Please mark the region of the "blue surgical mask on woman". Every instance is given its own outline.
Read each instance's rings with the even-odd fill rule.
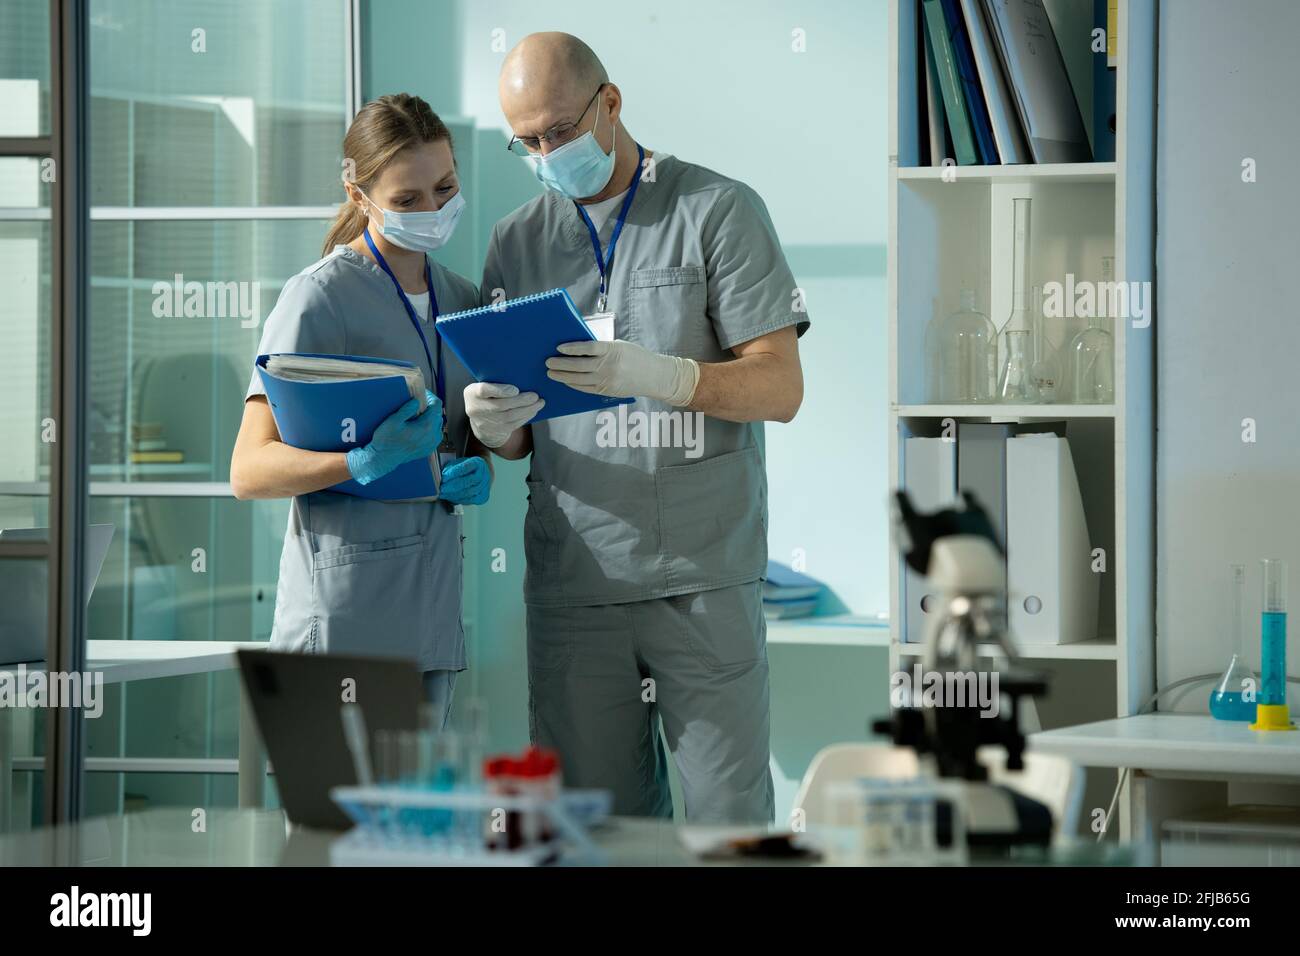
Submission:
[[[459,189],[440,209],[432,211],[398,212],[377,207],[362,191],[363,198],[382,214],[383,222],[377,229],[385,239],[402,248],[417,252],[431,252],[443,246],[451,238],[466,203]]]
[[[534,175],[546,186],[571,199],[583,199],[599,194],[608,183],[614,170],[616,149],[612,146],[607,155],[595,138],[594,132],[599,123],[599,110],[592,130],[544,155],[538,154],[532,157]]]

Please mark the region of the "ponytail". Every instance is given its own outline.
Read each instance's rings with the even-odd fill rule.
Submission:
[[[408,94],[385,95],[365,105],[351,123],[342,144],[347,177],[364,191],[368,189],[395,155],[408,147],[445,140],[453,146],[450,130],[422,98]],[[328,231],[323,246],[323,254],[328,254],[336,245],[349,243],[361,235],[366,226],[367,216],[350,198],[346,197]]]
[[[340,206],[335,219],[329,229],[325,238],[322,253],[327,254],[333,250],[335,246],[349,243],[360,235],[365,228],[368,217],[357,205],[349,200],[345,200]]]

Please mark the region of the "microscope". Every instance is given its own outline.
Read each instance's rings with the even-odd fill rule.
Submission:
[[[1005,749],[1007,771],[1022,770],[1026,740],[1019,727],[1020,699],[1046,693],[1046,675],[1026,670],[1008,636],[1005,618],[1006,587],[1004,550],[987,516],[969,491],[963,492],[960,506],[927,514],[916,512],[905,492],[897,492],[892,519],[906,565],[926,577],[937,594],[937,606],[932,607],[921,660],[925,675],[979,674],[979,657],[999,656],[996,687],[1001,699],[994,715],[982,709],[977,702],[967,700],[955,707],[947,699],[938,707],[923,700],[919,687],[911,687],[910,701],[871,726],[874,732],[889,736],[897,746],[913,748],[923,761],[931,760],[939,777],[961,781],[966,841],[972,851],[997,853],[1016,846],[1049,844],[1052,833],[1051,813],[1045,805],[989,780],[989,772],[978,756],[979,748],[995,744]],[[951,818],[939,812],[939,843],[951,838]]]

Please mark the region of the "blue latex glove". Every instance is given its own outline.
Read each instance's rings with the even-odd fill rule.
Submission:
[[[419,403],[415,397],[409,400],[377,427],[369,444],[349,451],[346,456],[350,473],[358,483],[365,485],[389,473],[405,462],[421,458],[427,458],[436,452],[443,435],[443,405],[431,391],[426,390],[426,410],[418,414]]]
[[[482,505],[489,499],[492,478],[491,471],[485,459],[476,456],[455,459],[443,468],[440,499],[455,504]]]

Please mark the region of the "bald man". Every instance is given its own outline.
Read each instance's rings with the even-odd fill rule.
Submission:
[[[636,399],[630,406],[528,423],[544,406],[535,393],[521,393],[510,383],[477,383],[466,389],[466,410],[476,436],[505,459],[531,457],[525,530],[530,729],[535,742],[558,749],[567,785],[613,789],[617,814],[672,815],[659,722],[680,774],[686,818],[698,822],[761,822],[773,819],[766,636],[760,591],[766,566],[767,491],[762,446],[763,421],[791,421],[801,404],[803,387],[797,340],[810,323],[763,202],[747,185],[638,143],[622,123],[622,96],[593,51],[570,34],[530,34],[507,55],[500,75],[499,100],[513,135],[509,149],[528,160],[546,191],[498,223],[491,236],[481,294],[488,303],[564,286],[600,340],[565,344],[547,363],[550,377],[585,392]]]

